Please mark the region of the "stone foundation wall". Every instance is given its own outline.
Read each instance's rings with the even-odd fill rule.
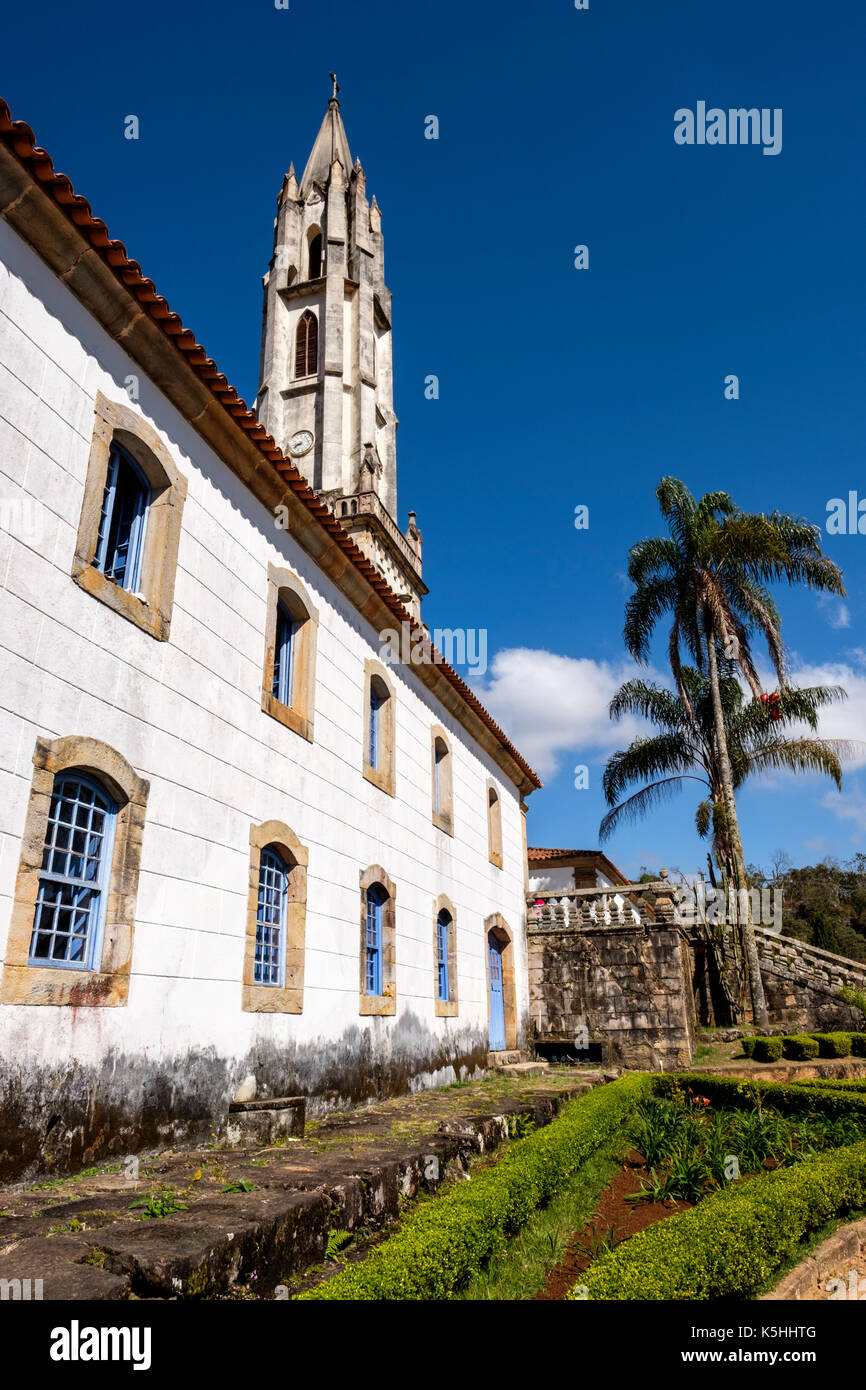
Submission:
[[[682,932],[676,926],[603,925],[572,930],[529,929],[530,1017],[536,1042],[573,1044],[581,1024],[588,1029],[590,1043],[602,1043],[606,1061],[629,1067],[655,1070],[690,1064],[694,1046],[693,967],[690,948]]]
[[[842,987],[847,984],[862,990],[866,989],[866,966],[822,950],[790,937],[776,936],[756,928],[757,944],[769,1015],[772,1023],[789,1027],[792,1031],[802,1028],[811,1031],[862,1030],[861,1013],[838,998]]]

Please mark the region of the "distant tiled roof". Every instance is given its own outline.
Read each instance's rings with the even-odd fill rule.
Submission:
[[[537,868],[570,860],[583,860],[595,865],[615,881],[625,884],[630,881],[608,858],[603,852],[597,849],[591,850],[548,848],[527,848],[528,865]]]
[[[182,359],[198,375],[237,427],[244,431],[289,488],[373,588],[400,623],[408,622],[412,635],[427,636],[309,484],[291,460],[287,458],[213,360],[158,291],[153,281],[145,277],[138,262],[128,257],[124,243],[111,238],[104,220],[94,216],[87,199],[76,193],[67,175],[55,173],[51,156],[36,144],[34,132],[25,122],[12,120],[9,106],[0,97],[0,138],[86,239],[122,285],[170,339]],[[432,649],[434,662],[466,705],[478,716],[537,789],[543,784],[460,676]],[[165,208],[165,219],[172,222],[172,210]],[[142,197],[151,196],[143,188]]]
[[[529,859],[538,862],[552,861],[557,859],[581,857],[591,857],[595,858],[604,857],[596,850],[559,849],[543,848],[528,848],[527,853]]]

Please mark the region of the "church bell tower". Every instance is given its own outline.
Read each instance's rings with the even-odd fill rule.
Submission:
[[[353,162],[341,114],[337,80],[332,74],[333,90],[326,115],[299,183],[293,164],[284,178],[277,202],[273,255],[265,279],[260,381],[256,404],[258,417],[417,620],[426,589],[421,578],[421,536],[411,512],[405,535],[397,522],[396,451],[397,418],[394,412],[391,295],[385,284],[382,217],[375,198],[367,200],[366,177],[359,159]]]

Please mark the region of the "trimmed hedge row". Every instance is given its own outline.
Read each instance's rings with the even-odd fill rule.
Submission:
[[[781,1059],[783,1043],[782,1037],[773,1036],[769,1037],[755,1037],[752,1055],[755,1060],[761,1062],[774,1062]]]
[[[825,1058],[839,1058],[851,1055],[866,1057],[866,1033],[855,1033],[835,1031],[827,1033],[800,1034],[774,1037],[753,1036],[742,1039],[741,1046],[746,1056],[762,1062],[776,1062],[783,1056],[792,1060],[809,1060],[816,1055]],[[811,1051],[810,1043],[815,1043],[815,1050]]]
[[[591,1265],[568,1296],[572,1300],[592,1299],[599,1300],[698,1300],[749,1295],[762,1286],[785,1259],[794,1254],[804,1237],[833,1217],[866,1204],[866,1142],[861,1142],[727,1188],[707,1198],[696,1207],[638,1233]]]
[[[832,1081],[808,1080],[782,1083],[696,1073],[671,1073],[653,1076],[654,1088],[658,1094],[669,1095],[682,1087],[696,1091],[716,1104],[738,1108],[752,1107],[756,1095],[768,1106],[783,1113],[801,1113],[808,1110],[816,1110],[832,1118],[842,1114],[854,1114],[866,1118],[866,1094],[860,1091],[837,1089],[843,1084]]]
[[[478,1173],[471,1181],[424,1205],[392,1236],[383,1242],[362,1262],[300,1295],[303,1300],[430,1300],[446,1298],[503,1246],[505,1235],[523,1225],[535,1209],[561,1189],[578,1167],[621,1128],[636,1105],[651,1093],[653,1078],[644,1073],[624,1077],[569,1103],[558,1118],[540,1130],[511,1145],[497,1165]]]

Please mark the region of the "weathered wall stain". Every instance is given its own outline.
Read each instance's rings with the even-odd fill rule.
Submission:
[[[344,1105],[370,1101],[472,1076],[487,1066],[487,1036],[469,1027],[451,1029],[444,1039],[408,1012],[396,1020],[373,1020],[371,1028],[350,1027],[340,1036],[286,1046],[262,1040],[238,1058],[221,1057],[214,1048],[195,1049],[160,1060],[110,1050],[97,1067],[66,1059],[51,1067],[7,1058],[0,1065],[0,1182],[66,1172],[104,1160],[164,1146],[209,1141],[211,1125],[219,1134],[235,1090],[248,1074],[256,1077],[258,1098],[305,1094],[310,1119]]]

